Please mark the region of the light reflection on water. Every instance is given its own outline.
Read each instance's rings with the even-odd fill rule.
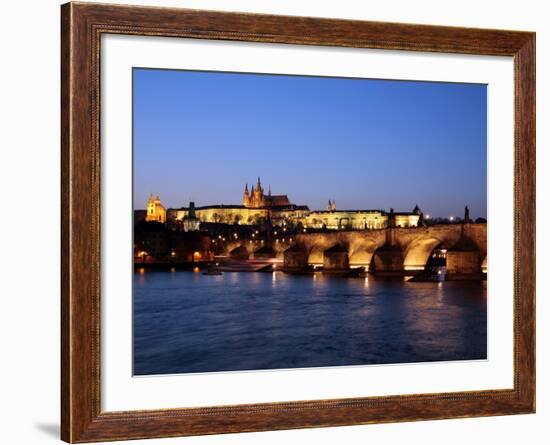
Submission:
[[[288,275],[280,272],[266,273],[227,272],[222,275],[209,276],[191,272],[148,272],[134,274],[134,369],[135,375],[262,369],[480,359],[486,358],[486,282],[408,283],[402,280],[384,281],[373,278],[341,278],[324,276],[320,273],[308,276]]]

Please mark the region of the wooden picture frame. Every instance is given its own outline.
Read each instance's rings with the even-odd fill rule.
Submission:
[[[61,126],[62,167],[61,324],[62,339],[61,380],[61,437],[68,442],[85,442],[299,428],[527,413],[535,412],[535,33],[523,32],[296,17],[83,3],[69,3],[61,6]],[[514,256],[514,389],[272,403],[202,408],[120,412],[102,412],[100,401],[100,304],[100,98],[100,38],[104,33],[260,42],[507,56],[514,57],[515,77],[515,182]]]

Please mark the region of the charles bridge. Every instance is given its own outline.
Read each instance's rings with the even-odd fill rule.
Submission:
[[[227,244],[226,249],[228,253],[244,253],[250,258],[264,258],[270,255],[284,260],[284,267],[289,270],[297,270],[308,265],[323,266],[324,270],[343,270],[356,267],[364,267],[368,270],[378,273],[407,274],[424,269],[434,249],[442,249],[446,255],[447,267],[449,274],[478,274],[487,269],[487,225],[483,223],[468,223],[458,224],[441,224],[424,227],[392,228],[373,230],[330,231],[318,233],[304,233],[274,240],[269,249],[251,240],[235,240]]]

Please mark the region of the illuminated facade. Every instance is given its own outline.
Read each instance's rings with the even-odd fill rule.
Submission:
[[[250,225],[261,224],[269,221],[276,226],[288,221],[298,222],[307,216],[310,211],[308,206],[292,204],[287,195],[272,195],[270,186],[266,195],[259,177],[256,184],[249,190],[246,184],[244,189],[242,205],[212,205],[193,208],[195,216],[199,222]],[[168,213],[168,219],[175,221],[185,221],[190,212],[190,208],[170,209]]]
[[[368,230],[383,229],[387,227],[416,227],[422,224],[422,213],[417,205],[412,212],[399,212],[379,210],[337,210],[335,200],[329,200],[326,210],[317,210],[311,211],[306,205],[298,205],[291,203],[287,195],[272,195],[270,186],[266,195],[259,177],[257,182],[249,191],[248,184],[244,187],[242,205],[212,205],[197,207],[192,203],[187,207],[165,210],[158,197],[154,200],[151,194],[148,204],[146,220],[164,222],[168,220],[181,224],[185,232],[199,230],[200,222],[211,223],[254,225],[270,222],[274,225],[293,224],[301,224],[304,228],[338,230]]]
[[[339,229],[381,229],[386,227],[388,219],[384,212],[376,210],[336,210],[335,208],[332,210],[314,211],[310,212],[308,216],[303,220],[304,227],[316,228]]]
[[[251,209],[238,205],[213,205],[211,206],[196,207],[195,210],[196,219],[200,222],[249,225],[258,224],[266,221],[269,215],[268,209]],[[183,221],[189,216],[189,208],[181,208],[179,209],[168,209],[168,220]]]
[[[196,231],[200,229],[200,220],[196,214],[196,210],[194,202],[190,202],[188,210],[186,215],[181,219],[183,224],[183,228],[185,232]]]
[[[157,195],[155,199],[152,194],[150,194],[147,206],[147,210],[145,220],[148,221],[154,221],[162,223],[165,223],[167,214],[165,207],[162,204],[159,196]]]
[[[324,228],[334,230],[367,230],[382,229],[388,227],[416,227],[422,224],[422,213],[417,205],[412,212],[403,212],[395,213],[392,208],[389,213],[382,210],[337,210],[335,201],[328,201],[327,210],[321,211],[311,211],[302,221],[303,227],[318,228]]]

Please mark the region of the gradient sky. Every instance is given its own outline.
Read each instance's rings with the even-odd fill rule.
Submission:
[[[191,199],[199,206],[213,204],[241,204],[244,183],[253,184],[259,175],[266,190],[270,183],[273,194],[288,194],[292,203],[308,205],[312,209],[324,209],[329,199],[335,199],[338,209],[378,209],[411,211],[416,203],[426,213],[436,216],[463,215],[464,205],[469,205],[472,217],[486,216],[487,206],[487,94],[485,85],[294,76],[284,76],[168,70],[133,69],[134,104],[134,208],[145,208],[149,193],[159,194],[166,207],[185,207]]]

